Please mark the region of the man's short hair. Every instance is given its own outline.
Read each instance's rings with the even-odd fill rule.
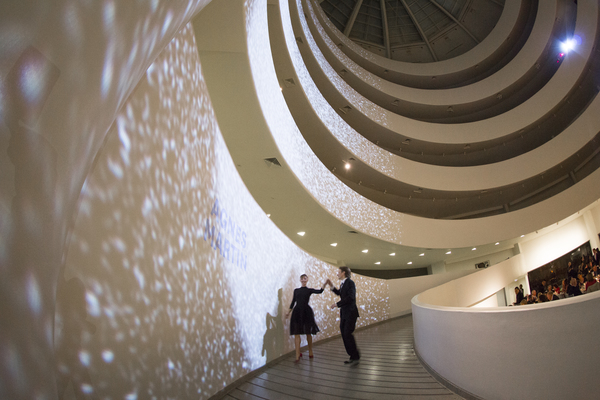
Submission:
[[[351,276],[351,271],[349,267],[343,266],[338,268],[345,273],[345,277],[348,278],[352,277]]]

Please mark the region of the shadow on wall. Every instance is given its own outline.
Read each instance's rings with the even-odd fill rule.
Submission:
[[[268,313],[266,315],[266,331],[264,335],[263,347],[261,355],[267,357],[266,360],[267,363],[273,360],[283,354],[284,346],[283,337],[284,333],[284,329],[282,309],[282,287],[278,291],[278,298],[277,313],[274,317]]]

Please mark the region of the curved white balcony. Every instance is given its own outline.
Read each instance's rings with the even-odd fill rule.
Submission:
[[[582,43],[578,51],[569,53],[558,70],[544,87],[520,105],[500,115],[475,122],[451,124],[440,124],[424,122],[400,116],[370,102],[343,81],[338,78],[338,73],[328,65],[326,74],[331,83],[343,98],[346,103],[338,107],[349,106],[352,110],[346,117],[351,124],[362,125],[361,131],[369,132],[370,137],[382,136],[390,140],[397,137],[398,142],[406,138],[437,144],[481,144],[515,134],[552,114],[553,110],[563,102],[585,72],[595,42],[598,20],[598,5],[593,2],[582,2],[577,9],[577,20],[574,34],[582,38]],[[320,51],[314,43],[313,53]],[[321,63],[325,62],[324,57],[318,57]]]
[[[314,68],[313,75],[317,73],[316,69],[321,69],[321,74],[328,75],[331,68],[343,75],[345,82],[364,97],[390,111],[406,116],[421,115],[425,118],[433,118],[434,114],[449,117],[447,107],[452,106],[455,114],[462,110],[467,113],[499,103],[498,96],[505,98],[515,93],[532,75],[539,74],[540,64],[553,64],[557,57],[550,49],[555,46],[555,39],[565,18],[564,4],[554,1],[538,8],[534,26],[523,47],[503,68],[482,80],[450,89],[422,89],[400,85],[373,74],[359,66],[337,47],[321,26],[310,3],[297,1],[297,8],[303,7],[295,15],[300,15],[301,33],[308,38],[312,52],[306,52],[306,56],[313,54],[319,66]],[[427,69],[431,63],[421,64],[423,70]],[[469,58],[464,68],[470,68],[468,63],[473,61]],[[313,41],[320,50],[317,55]],[[512,31],[511,35],[517,36],[521,33]],[[327,61],[331,67],[323,65]],[[306,12],[309,18],[303,17]],[[483,43],[479,46],[487,46]]]
[[[478,308],[473,306],[506,287],[512,287],[513,279],[521,276],[587,241],[585,228],[580,221],[575,220],[536,243],[526,244],[527,251],[486,269],[425,291],[412,299],[415,336],[415,349],[420,359],[444,382],[480,399],[521,398],[524,390],[535,392],[536,396],[555,399],[567,397],[595,398],[595,388],[587,383],[600,364],[596,357],[589,357],[590,347],[580,343],[593,343],[592,348],[596,348],[594,336],[600,326],[596,310],[600,303],[600,293],[592,293],[577,297],[541,304],[513,307],[496,307]],[[562,370],[560,374],[549,374],[541,366],[555,365]]]
[[[327,34],[335,43],[339,47],[343,47],[345,54],[364,69],[394,82],[407,85],[418,85],[424,87],[431,87],[431,76],[436,76],[436,83],[433,87],[467,79],[474,74],[478,66],[486,66],[486,59],[495,62],[503,55],[506,50],[503,45],[511,41],[511,34],[517,25],[521,9],[528,6],[523,0],[507,0],[504,5],[504,9],[497,24],[486,38],[477,46],[470,51],[455,58],[434,63],[421,63],[417,64],[394,61],[374,54],[357,45],[341,33],[329,20],[320,7],[314,5],[315,15]]]
[[[297,123],[303,126],[303,134],[315,143],[310,145],[325,151],[317,151],[322,161],[331,168],[335,165],[340,170],[341,159],[355,158],[353,169],[362,172],[355,172],[354,176],[360,174],[369,177],[362,182],[380,182],[379,187],[387,185],[389,195],[373,194],[378,197],[377,202],[394,202],[391,187],[397,182],[416,187],[442,191],[473,191],[471,196],[478,197],[480,192],[498,188],[508,190],[506,186],[520,184],[531,187],[514,197],[522,198],[537,191],[542,187],[552,194],[548,186],[552,184],[564,186],[563,179],[569,175],[567,171],[550,171],[556,166],[566,161],[593,140],[600,128],[595,121],[598,105],[597,100],[588,106],[580,117],[556,138],[529,152],[502,162],[473,167],[444,167],[419,163],[393,154],[366,140],[345,122],[324,98],[316,86],[303,62],[298,47],[311,43],[311,36],[305,37],[303,43],[298,44],[287,19],[287,14],[281,18],[271,18],[271,43],[281,82],[290,77],[295,84],[289,88],[282,84],[282,89],[292,113],[298,114]],[[540,175],[544,175],[545,182],[528,182],[528,180],[539,180]],[[360,192],[370,198],[366,188]],[[434,194],[439,199],[444,195]],[[335,80],[341,81],[335,74]],[[332,136],[328,142],[326,136]],[[341,149],[332,151],[337,146]],[[360,178],[354,178],[355,183]]]

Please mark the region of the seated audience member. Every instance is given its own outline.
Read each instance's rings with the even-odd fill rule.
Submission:
[[[567,289],[567,293],[569,297],[582,295],[582,293],[580,289],[576,278],[572,277],[571,277],[569,285]]]
[[[519,304],[521,305],[525,305],[529,304],[527,300],[528,299],[523,299],[521,303]]]
[[[560,287],[556,284],[554,284],[553,287],[553,289],[556,295],[558,295],[562,292],[561,291]]]
[[[570,278],[565,278],[567,279],[563,279],[562,284],[561,292],[566,296],[567,294],[567,290],[569,286],[569,282]]]
[[[585,279],[583,275],[582,274],[578,274],[577,281],[579,285],[580,290],[583,291],[585,290]]]
[[[520,290],[519,287],[515,287],[514,291],[515,289],[516,301],[512,304],[515,305],[520,305],[523,300],[523,294]]]
[[[543,303],[548,301],[548,299],[545,293],[540,293],[538,297],[538,303]]]
[[[590,272],[587,276],[587,280],[585,283],[585,288],[586,292],[589,287],[590,286],[596,283],[596,281],[592,274]]]
[[[536,289],[533,289],[531,293],[531,295],[535,304],[536,303],[538,302],[538,293]]]
[[[554,294],[556,293],[552,291],[548,291],[546,295],[548,301],[560,300],[557,294]]]
[[[592,269],[592,274],[594,277],[598,277],[600,274],[598,267],[598,265],[594,265]]]

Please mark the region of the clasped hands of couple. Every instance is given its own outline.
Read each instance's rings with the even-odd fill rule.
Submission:
[[[325,286],[329,285],[331,287],[329,288],[334,288],[334,286],[331,280],[328,278],[322,288],[323,288],[324,290]],[[337,303],[333,303],[330,307],[332,310],[336,308],[337,308]]]

